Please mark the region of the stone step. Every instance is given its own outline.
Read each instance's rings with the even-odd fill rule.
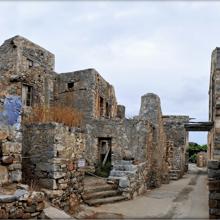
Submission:
[[[133,165],[133,161],[129,160],[118,160],[120,161],[116,161],[115,160],[114,165]]]
[[[113,169],[115,170],[122,171],[136,171],[137,170],[137,166],[135,165],[114,165]]]
[[[88,205],[92,206],[96,206],[109,203],[114,203],[120,201],[128,199],[124,196],[112,196],[114,197],[101,198],[97,199],[93,199],[85,201]]]
[[[122,194],[119,191],[115,190],[107,190],[109,191],[104,191],[91,193],[87,193],[83,195],[83,199],[86,200],[101,198],[112,197],[112,196],[116,196]]]
[[[126,171],[114,170],[115,169],[111,170],[110,175],[111,176],[121,177],[125,176],[134,177],[136,175],[136,171]]]
[[[104,184],[102,185],[94,185],[90,187],[86,187],[84,190],[85,194],[87,193],[91,193],[100,192],[112,190],[117,189],[117,185],[113,184]]]

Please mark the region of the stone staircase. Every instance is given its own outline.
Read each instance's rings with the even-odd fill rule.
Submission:
[[[120,201],[127,199],[126,198],[126,197],[121,195],[123,194],[119,191],[118,190],[118,185],[112,182],[113,183],[108,183],[105,181],[101,181],[97,180],[96,182],[94,179],[92,183],[90,180],[90,184],[85,184],[83,198],[84,202],[90,206],[96,206],[108,203],[112,203]]]
[[[110,176],[107,178],[110,180],[118,180],[119,184],[120,187],[124,188],[129,187],[130,181],[130,180],[135,179],[137,171],[137,165],[133,165],[132,162],[133,161],[121,160],[114,164],[113,168],[110,173]]]

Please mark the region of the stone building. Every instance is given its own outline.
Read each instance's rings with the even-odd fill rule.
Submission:
[[[19,35],[5,41],[0,48],[0,125],[10,130],[14,129],[16,138],[5,138],[4,133],[0,133],[1,158],[0,169],[0,184],[8,181],[20,182],[22,177],[24,182],[36,179],[39,185],[44,188],[44,192],[52,203],[68,211],[72,210],[74,201],[81,201],[84,189],[83,181],[85,177],[85,172],[95,172],[100,166],[111,163],[111,170],[108,178],[118,183],[118,189],[126,198],[130,198],[145,191],[149,187],[158,187],[163,183],[168,183],[173,170],[176,174],[176,179],[183,175],[185,168],[185,156],[188,134],[184,129],[184,124],[190,119],[186,116],[163,116],[159,97],[153,93],[149,93],[141,97],[141,105],[139,114],[131,119],[127,119],[125,115],[125,107],[118,104],[113,86],[103,79],[101,75],[94,69],[89,69],[57,74],[54,69],[55,59],[53,54]],[[49,108],[56,106],[67,107],[82,113],[83,119],[80,127],[69,127],[55,122],[43,123],[22,123],[24,117],[30,115],[36,106],[45,106]],[[4,163],[5,156],[15,157],[19,155],[20,160],[14,159],[10,166]],[[7,147],[13,150],[5,150]],[[17,139],[19,143],[16,146]],[[2,174],[4,172],[4,181]]]
[[[220,217],[220,178],[220,48],[217,47],[212,53],[211,60],[211,72],[210,76],[209,99],[209,121],[213,122],[213,126],[211,130],[208,135],[208,166],[209,188],[209,210],[210,218],[214,218],[219,219]]]

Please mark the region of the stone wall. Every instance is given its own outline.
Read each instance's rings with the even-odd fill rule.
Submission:
[[[152,150],[150,150],[151,154],[149,163],[150,167],[148,174],[148,186],[151,187],[159,187],[162,183],[163,182],[169,182],[168,168],[168,164],[166,161],[166,150],[167,146],[166,141],[166,137],[163,126],[162,112],[161,109],[160,99],[157,95],[152,93],[149,93],[141,97],[141,106],[139,116],[143,121],[147,121],[152,124],[151,125],[153,129],[152,138],[152,143],[149,142],[149,148],[152,144]]]
[[[188,132],[185,130],[184,125],[185,123],[189,122],[189,117],[187,116],[163,116],[164,125],[164,129],[166,134],[167,140],[173,143],[172,149],[172,153],[168,153],[170,154],[170,158],[169,159],[171,162],[171,166],[170,175],[171,179],[177,179],[181,177],[184,173],[186,169],[186,165],[189,161],[186,161],[186,150],[188,146]]]
[[[67,127],[57,123],[49,123],[45,124],[30,124],[25,126],[23,130],[23,154],[24,158],[23,165],[24,181],[33,180],[41,187],[45,188],[44,192],[45,192],[51,202],[61,208],[67,211],[70,211],[71,203],[71,199],[79,202],[81,193],[83,190],[83,183],[84,171],[78,167],[78,160],[84,158],[85,142],[85,134],[77,129]]]
[[[32,191],[28,191],[28,186],[24,185],[18,185],[17,188],[18,188],[14,193],[8,194],[0,194],[0,219],[31,219],[40,218],[42,212],[45,206],[44,201],[44,194],[41,192]]]
[[[212,160],[208,161],[208,175],[209,193],[209,215],[211,219],[219,219],[220,217],[220,161],[216,160]]]
[[[209,158],[208,164],[209,198],[209,210],[210,218],[219,219],[220,217],[220,160],[220,48],[216,48],[212,53],[211,68],[210,80],[209,95],[209,121],[215,122],[212,129],[208,135],[208,160]]]
[[[132,199],[138,195],[140,195],[144,193],[147,189],[147,162],[144,162],[140,163],[129,160],[121,160],[119,161],[115,161],[115,162],[108,178],[108,179],[119,182],[118,183],[118,190],[122,192],[122,195],[129,199]]]
[[[34,105],[45,105],[47,106],[53,103],[54,98],[53,91],[53,85],[55,73],[53,72],[54,64],[54,55],[44,49],[24,38],[17,35],[16,37],[9,39],[3,43],[0,47],[0,89],[1,87],[0,96],[0,112],[4,107],[4,102],[5,98],[17,97],[21,100],[23,109],[23,114],[29,112]]]
[[[55,99],[57,104],[61,104],[67,106],[72,107],[83,113],[85,118],[103,118],[101,117],[108,118],[112,118],[116,117],[117,111],[117,103],[113,86],[112,86],[102,78],[98,72],[94,69],[85,69],[87,70],[82,70],[74,72],[66,73],[62,73],[57,75],[57,79],[55,85]]]
[[[208,154],[209,159],[220,159],[220,48],[216,48],[212,53],[211,68],[210,80],[209,95],[209,120],[214,122],[214,125],[212,129],[209,133],[208,138],[209,150]]]

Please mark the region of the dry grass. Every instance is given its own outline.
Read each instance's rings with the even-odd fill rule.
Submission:
[[[80,127],[82,122],[82,113],[81,113],[77,111],[72,108],[64,106],[54,106],[50,107],[44,106],[34,106],[32,109],[31,113],[26,116],[24,116],[23,121],[25,123],[44,123],[53,122],[62,123],[70,127]]]

